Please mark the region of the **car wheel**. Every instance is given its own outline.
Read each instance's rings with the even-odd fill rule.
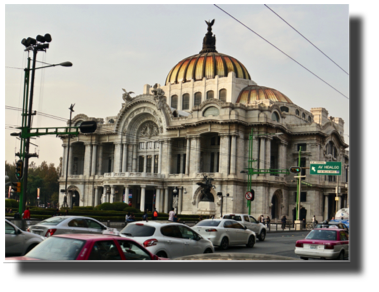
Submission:
[[[304,260],[308,260],[308,258],[306,257],[300,257],[300,259]]]
[[[247,244],[246,245],[247,247],[252,248],[254,247],[255,243],[255,238],[254,236],[250,236]]]
[[[206,253],[213,253],[213,251],[209,248],[208,248],[203,252]]]
[[[155,255],[159,256],[157,257],[168,258],[166,253],[162,251],[159,252]]]
[[[338,257],[338,260],[344,260],[345,255],[344,257],[344,251],[341,251]]]
[[[228,248],[229,244],[228,238],[226,237],[224,237],[221,242],[220,247],[222,250],[226,250]]]
[[[37,244],[33,244],[31,245],[27,248],[27,249],[25,253],[26,254],[32,250],[36,245],[37,247]]]
[[[264,230],[262,230],[259,236],[259,240],[262,241],[264,241],[266,236],[266,231]]]

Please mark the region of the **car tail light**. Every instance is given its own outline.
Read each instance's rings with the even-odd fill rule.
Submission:
[[[299,247],[303,247],[303,243],[301,242],[296,242],[296,245],[294,246]]]
[[[140,223],[136,223],[136,225],[140,226],[144,226],[144,224]]]
[[[213,229],[215,228],[211,229],[207,229],[204,231],[209,232],[217,232],[217,229]]]
[[[324,249],[334,249],[334,245],[329,243],[328,243],[324,245]]]
[[[29,232],[30,232],[30,227],[28,227],[26,231]]]
[[[45,237],[48,237],[53,236],[57,229],[48,229],[45,235]]]
[[[143,246],[145,247],[149,247],[152,246],[157,245],[158,241],[157,239],[148,239],[150,240],[145,240],[147,241],[143,242]]]

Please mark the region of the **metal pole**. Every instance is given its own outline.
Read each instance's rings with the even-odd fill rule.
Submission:
[[[70,146],[70,139],[71,135],[69,133],[68,138],[67,152],[66,165],[66,170],[65,187],[65,196],[63,204],[63,207],[67,206],[68,207],[67,201],[68,191],[67,187],[68,179],[68,168],[69,164]],[[74,111],[73,109],[75,104],[71,104],[70,109],[69,107],[70,112],[69,127],[69,132],[71,131],[72,113]]]
[[[298,180],[297,197],[297,204],[296,208],[297,208],[296,216],[296,220],[300,220],[300,203],[301,185],[301,174],[300,172]],[[301,161],[301,145],[299,149],[298,163],[298,167],[300,167]]]

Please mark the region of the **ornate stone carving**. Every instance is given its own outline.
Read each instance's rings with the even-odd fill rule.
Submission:
[[[128,92],[124,89],[122,87],[123,92],[124,90],[124,95],[123,93],[122,97],[125,102],[130,102],[134,99],[129,95],[135,93],[131,91],[129,92]]]
[[[144,137],[151,138],[151,137],[159,135],[159,131],[158,128],[155,123],[151,122],[147,122],[143,124],[139,132],[139,137]]]

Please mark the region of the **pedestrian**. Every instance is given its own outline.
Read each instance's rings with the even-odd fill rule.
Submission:
[[[177,216],[177,214],[175,214],[173,220],[173,222],[179,222],[180,220]]]
[[[23,214],[23,218],[21,219],[30,219],[30,213],[29,208],[28,206],[26,210],[25,210]]]
[[[131,214],[128,219],[128,222],[132,222],[135,221],[135,217],[134,213],[131,213]]]
[[[306,226],[306,223],[305,218],[302,219],[303,223],[303,227],[305,230]]]
[[[202,221],[203,219],[202,215],[199,216],[199,221]]]
[[[125,217],[125,227],[129,221],[130,215],[131,217],[131,215],[129,211],[128,213]]]
[[[282,226],[282,227],[283,232],[286,226],[286,216],[284,215],[281,220]]]
[[[155,207],[154,210],[152,218],[153,220],[157,220],[158,219],[158,215],[159,215]]]
[[[132,207],[132,201],[130,199],[128,205],[130,207]]]
[[[173,221],[174,217],[176,213],[175,212],[173,207],[169,213],[169,218],[168,219],[169,221]]]
[[[266,221],[267,226],[270,230],[270,224],[271,220],[269,216],[267,216]]]
[[[147,223],[148,219],[147,211],[146,209],[142,217],[142,220],[146,220]]]
[[[316,220],[317,222],[315,215],[312,217],[312,223],[314,229],[316,225]]]

